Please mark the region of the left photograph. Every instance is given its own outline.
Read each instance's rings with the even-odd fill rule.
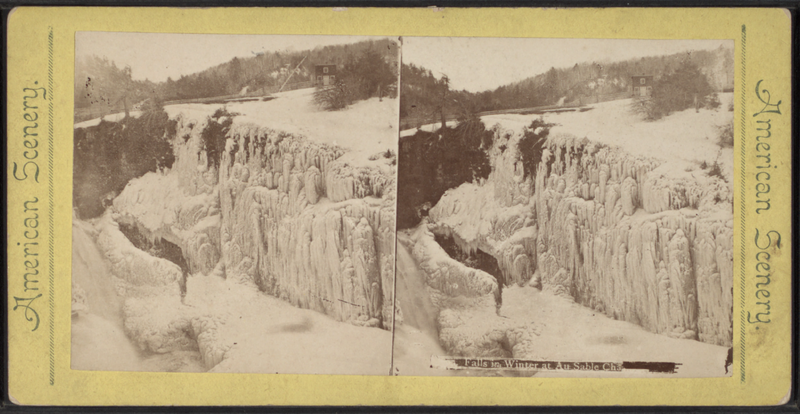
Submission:
[[[399,109],[398,88],[400,46],[397,38],[333,36],[223,35],[101,32],[78,32],[75,39],[73,191],[71,368],[78,370],[385,375],[391,371],[396,225],[396,188]]]

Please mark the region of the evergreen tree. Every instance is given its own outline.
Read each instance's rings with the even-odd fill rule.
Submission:
[[[664,76],[654,84],[652,98],[638,101],[633,104],[638,106],[635,110],[639,112],[643,112],[648,119],[658,119],[677,111],[681,111],[694,106],[696,109],[713,101],[714,92],[707,78],[700,70],[698,66],[689,59],[685,59],[675,71]]]

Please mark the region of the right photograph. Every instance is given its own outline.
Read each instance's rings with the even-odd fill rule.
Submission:
[[[402,43],[397,202],[397,233],[393,375],[422,375],[582,377],[719,377],[731,375],[732,349],[734,40],[657,40],[404,37]]]

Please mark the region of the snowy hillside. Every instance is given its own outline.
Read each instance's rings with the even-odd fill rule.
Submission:
[[[318,107],[313,101],[314,89],[301,89],[270,95],[276,99],[266,101],[232,102],[225,105],[229,111],[242,114],[235,119],[237,123],[261,126],[307,138],[311,141],[341,147],[346,151],[345,159],[349,162],[366,163],[370,156],[389,150],[397,152],[397,117],[398,99],[385,98],[381,101],[377,98],[356,102],[345,110],[339,111],[326,111]],[[188,118],[200,119],[211,114],[224,105],[183,104],[164,107],[172,117],[181,114]]]
[[[631,100],[627,99],[605,102],[586,106],[591,110],[581,112],[577,111],[552,113],[543,115],[545,121],[559,124],[550,131],[552,135],[566,134],[613,146],[618,146],[631,155],[655,158],[673,163],[669,168],[673,170],[695,170],[704,161],[708,164],[719,162],[732,189],[733,163],[732,148],[721,149],[717,143],[718,127],[732,122],[734,113],[727,110],[733,99],[733,93],[724,93],[719,95],[721,106],[718,110],[701,109],[697,113],[693,108],[672,114],[657,121],[647,122],[629,110]],[[485,116],[482,119],[488,128],[498,124],[505,130],[519,131],[541,115],[520,115],[506,114]]]
[[[275,93],[269,97],[273,98],[266,101],[231,102],[226,104],[179,104],[164,106],[171,118],[181,117],[200,121],[210,116],[219,109],[225,107],[229,112],[241,114],[237,118],[236,123],[267,127],[271,129],[305,137],[314,142],[337,146],[346,150],[346,161],[353,163],[368,163],[369,157],[388,150],[397,151],[397,113],[398,99],[382,98],[373,98],[355,103],[343,111],[326,111],[318,107],[313,101],[314,88]],[[99,124],[100,118],[92,120],[76,123],[74,128],[85,128]],[[104,120],[112,122],[118,121],[124,117],[124,112],[103,116]],[[141,111],[131,111],[130,115],[136,117],[140,115]]]

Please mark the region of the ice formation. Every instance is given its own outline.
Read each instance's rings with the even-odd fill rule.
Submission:
[[[131,182],[113,203],[123,220],[137,224],[143,232],[169,240],[181,246],[193,273],[207,274],[221,261],[226,277],[256,285],[263,291],[303,308],[314,309],[340,320],[365,325],[391,327],[391,302],[394,254],[394,177],[377,167],[348,165],[337,160],[343,153],[342,149],[262,127],[235,124],[229,134],[219,167],[209,166],[200,136],[203,126],[181,120],[178,130],[177,160],[169,174],[152,173]]]
[[[392,327],[395,230],[395,173],[390,151],[372,160],[355,159],[339,146],[248,123],[236,122],[224,138],[224,149],[217,162],[210,162],[203,135],[207,123],[178,114],[178,128],[172,144],[177,159],[170,170],[150,173],[130,181],[103,216],[93,223],[97,246],[109,265],[122,304],[121,311],[125,332],[142,351],[154,353],[198,352],[206,370],[219,365],[235,347],[233,336],[223,333],[232,322],[232,309],[240,306],[233,302],[215,307],[208,303],[214,295],[202,286],[217,286],[220,297],[250,297],[254,291],[273,296],[300,308],[313,310],[350,325],[388,329]],[[177,264],[136,247],[119,228],[119,222],[127,225],[152,242],[163,239],[179,247],[188,266],[188,276]],[[274,304],[251,305],[259,309],[284,309]],[[381,334],[364,334],[375,341],[384,341],[385,332]],[[81,310],[80,287],[78,287],[75,308]],[[326,329],[328,322],[317,320],[316,326]],[[371,370],[388,370],[388,361],[385,366],[377,365]],[[390,346],[383,352],[388,358]]]
[[[492,172],[486,183],[468,183],[448,191],[430,211],[430,228],[435,232],[451,235],[463,250],[480,249],[496,257],[508,285],[534,285],[620,320],[635,323],[652,332],[726,346],[732,342],[732,195],[729,183],[700,169],[676,171],[675,165],[656,158],[630,154],[623,149],[564,134],[548,137],[542,160],[533,176],[525,176],[516,144],[522,131],[505,129],[498,125],[495,129],[495,143],[490,152]]]
[[[498,315],[496,306],[499,295],[499,286],[495,278],[482,270],[469,267],[450,257],[434,239],[433,235],[424,223],[406,235],[397,234],[400,248],[410,250],[410,259],[401,254],[398,259],[413,260],[416,265],[397,264],[399,268],[417,266],[422,272],[427,291],[406,292],[415,296],[429,295],[433,305],[438,312],[436,316],[437,340],[450,355],[476,357],[531,357],[535,354],[534,339],[538,332],[536,325],[515,323]],[[407,312],[419,312],[415,309],[407,309],[402,306],[406,298],[398,298],[398,307],[401,315]],[[397,278],[406,278],[410,276],[400,271]],[[405,280],[399,279],[398,283],[409,284]]]

